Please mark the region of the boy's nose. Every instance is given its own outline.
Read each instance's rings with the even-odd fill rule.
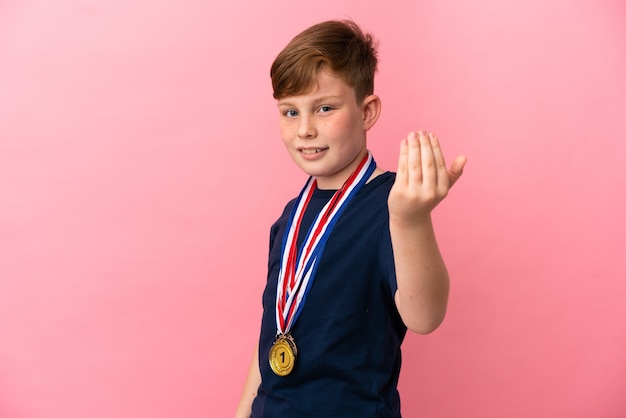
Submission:
[[[298,136],[301,138],[311,138],[315,136],[315,132],[316,132],[313,124],[311,120],[307,117],[301,117],[300,122],[298,126]]]

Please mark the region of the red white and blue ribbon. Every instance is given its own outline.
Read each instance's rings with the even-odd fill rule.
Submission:
[[[336,191],[330,200],[316,217],[305,238],[298,252],[297,240],[303,215],[311,199],[317,183],[314,177],[310,177],[298,197],[294,205],[283,240],[281,263],[277,286],[276,307],[276,315],[277,333],[282,334],[288,334],[298,318],[314,280],[317,268],[326,243],[332,231],[341,214],[351,200],[369,179],[377,166],[370,151],[340,189]]]

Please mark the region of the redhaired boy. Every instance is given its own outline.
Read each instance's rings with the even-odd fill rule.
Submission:
[[[267,283],[263,296],[263,311],[260,336],[237,412],[237,417],[401,417],[397,386],[401,362],[401,345],[407,330],[426,335],[436,329],[445,317],[449,290],[448,273],[435,238],[431,214],[463,172],[466,158],[459,155],[447,169],[437,136],[426,131],[412,132],[401,142],[396,174],[378,167],[367,147],[366,135],[379,118],[382,100],[373,92],[377,60],[372,38],[351,21],[328,21],[312,26],[295,37],[277,56],[271,68],[272,83],[279,110],[281,136],[291,158],[309,179],[297,198],[289,202],[271,229]]]

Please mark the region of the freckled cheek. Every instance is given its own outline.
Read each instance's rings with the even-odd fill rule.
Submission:
[[[280,126],[280,134],[282,139],[285,144],[292,142],[295,136],[294,129],[287,124],[282,123]]]
[[[349,120],[341,119],[342,120],[336,119],[333,124],[326,125],[324,131],[330,136],[343,138],[351,129],[351,124]]]

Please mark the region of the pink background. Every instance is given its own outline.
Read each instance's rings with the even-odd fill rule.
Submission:
[[[425,128],[439,133],[449,159],[462,152],[470,158],[465,175],[435,214],[439,240],[454,282],[448,316],[441,329],[429,336],[408,335],[404,347],[405,361],[400,385],[405,417],[521,417],[614,418],[626,416],[626,300],[624,168],[626,153],[626,8],[624,1],[423,1],[407,3],[322,0],[312,3],[287,2],[64,0],[52,2],[5,0],[0,4],[0,416],[4,418],[221,417],[233,415],[258,332],[269,227],[287,200],[295,195],[305,180],[282,148],[268,73],[272,59],[292,36],[312,23],[329,18],[351,17],[380,39],[380,70],[376,89],[383,102],[383,115],[369,137],[380,166],[394,170],[399,141],[409,130]]]

